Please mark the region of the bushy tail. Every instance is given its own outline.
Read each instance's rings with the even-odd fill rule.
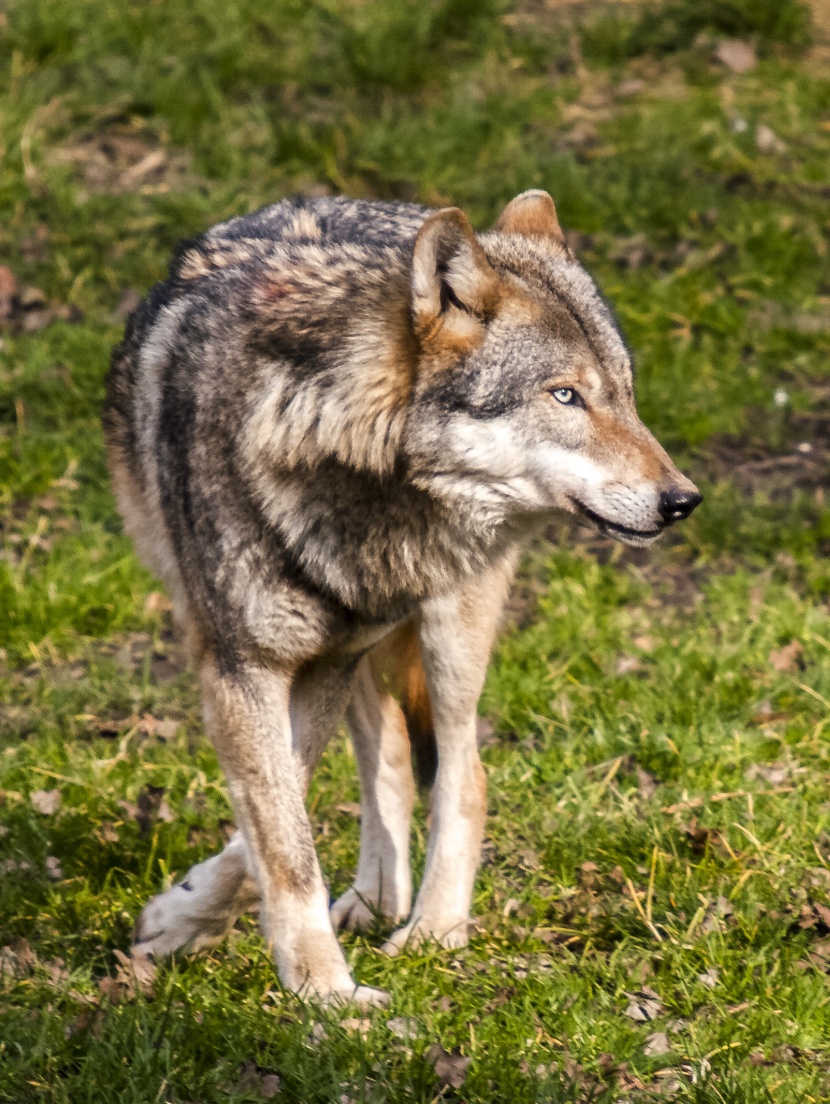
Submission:
[[[411,748],[413,768],[417,783],[423,787],[430,787],[435,779],[438,763],[437,745],[434,731],[431,703],[423,667],[417,631],[414,623],[408,622],[384,639],[372,653],[372,666],[377,682],[397,698],[405,717]]]

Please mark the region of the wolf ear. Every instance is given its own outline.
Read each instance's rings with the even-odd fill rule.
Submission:
[[[564,234],[559,223],[554,202],[549,194],[542,190],[531,190],[520,194],[508,203],[498,220],[495,228],[497,232],[539,238],[554,243],[558,248],[566,245]]]
[[[468,345],[481,336],[485,320],[495,307],[498,295],[499,281],[463,212],[457,208],[445,208],[430,216],[422,226],[415,241],[411,272],[412,309],[416,334],[422,341],[435,339],[452,344]]]

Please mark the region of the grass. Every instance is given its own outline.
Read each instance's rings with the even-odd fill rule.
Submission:
[[[830,1096],[830,804],[827,799],[830,680],[830,509],[825,499],[830,424],[829,87],[826,45],[810,45],[809,11],[799,3],[563,8],[508,3],[248,0],[116,4],[105,0],[12,0],[0,14],[0,252],[22,284],[40,288],[6,318],[0,350],[0,644],[0,1101],[256,1101],[279,1085],[280,1099],[308,1102],[429,1101],[822,1101]],[[280,989],[252,916],[213,955],[161,965],[148,993],[133,993],[118,965],[143,900],[221,845],[231,812],[163,600],[122,534],[107,483],[98,417],[107,359],[130,301],[163,274],[174,242],[217,220],[299,190],[459,203],[483,228],[519,189],[548,187],[581,255],[613,303],[636,356],[642,415],[706,491],[706,503],[674,541],[643,557],[566,526],[528,558],[481,705],[496,732],[486,747],[491,813],[474,911],[480,927],[466,951],[380,956],[380,933],[343,939],[358,978],[392,990],[392,1008],[366,1018],[305,1007]],[[348,886],[357,855],[356,776],[344,738],[329,750],[310,796],[319,851],[334,894]],[[740,76],[715,61],[723,35],[751,40],[760,61]],[[461,1088],[440,1080],[429,1049],[436,1043],[471,1060]],[[416,868],[424,862],[424,809],[415,836]]]

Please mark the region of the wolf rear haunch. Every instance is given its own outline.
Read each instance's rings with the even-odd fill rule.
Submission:
[[[580,514],[625,543],[644,546],[695,508],[701,497],[638,419],[629,356],[609,310],[566,244],[549,194],[531,190],[510,201],[492,231],[476,235],[461,210],[332,199],[288,200],[216,227],[180,250],[168,276],[135,311],[113,359],[104,418],[110,468],[123,519],[142,556],[166,583],[200,675],[206,725],[223,768],[240,831],[220,854],[194,867],[182,882],[148,903],[135,927],[136,946],[155,955],[214,946],[256,899],[284,986],[312,999],[382,1003],[386,994],[354,983],[333,929],[369,925],[378,911],[400,925],[385,945],[390,954],[429,938],[451,948],[465,944],[485,816],[487,787],[476,744],[476,712],[494,634],[521,546],[558,511]],[[360,858],[353,886],[330,908],[304,804],[308,780],[344,715],[354,743],[362,795]],[[426,870],[413,907],[408,833],[414,792],[410,741],[438,752]]]

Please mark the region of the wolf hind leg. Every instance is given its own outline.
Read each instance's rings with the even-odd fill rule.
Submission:
[[[411,815],[414,802],[414,787],[406,722],[400,707],[379,681],[367,658],[363,660],[358,670],[353,694],[346,716],[356,755],[361,787],[361,822],[359,863],[354,883],[332,906],[330,913],[335,928],[361,929],[372,926],[378,913],[395,923],[407,916],[411,905],[412,885],[409,857],[409,839]]]
[[[197,952],[212,948],[224,939],[240,915],[259,901],[260,892],[251,868],[243,835],[238,831],[221,852],[191,868],[184,879],[163,893],[151,899],[143,909],[133,932],[133,945],[139,951],[156,956],[167,955],[177,951]]]

